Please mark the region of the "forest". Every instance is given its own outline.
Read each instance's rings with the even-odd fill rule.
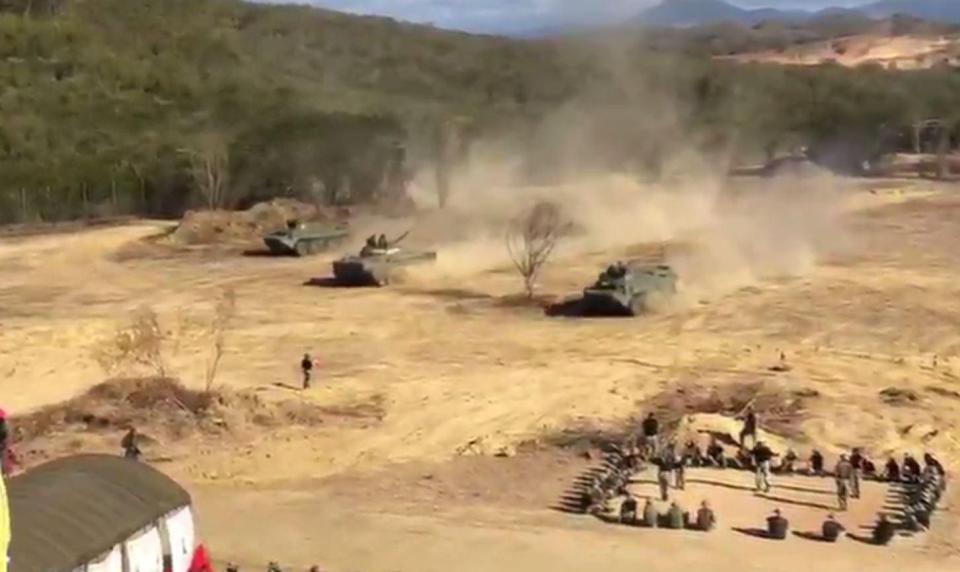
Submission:
[[[518,147],[532,177],[546,177],[558,167],[628,170],[655,177],[674,152],[691,146],[707,154],[748,157],[800,145],[871,146],[886,131],[911,122],[934,117],[957,123],[960,71],[948,67],[919,71],[896,71],[875,66],[847,69],[832,65],[800,68],[715,61],[711,47],[692,32],[688,40],[661,41],[652,31],[630,30],[531,41],[471,35],[372,17],[362,17],[303,7],[261,5],[223,0],[1,0],[0,19],[0,223],[50,221],[129,214],[175,218],[191,207],[231,208],[274,196],[296,196],[327,204],[355,204],[373,200],[396,182],[398,156],[406,176],[421,167],[455,161],[471,141],[505,140]],[[562,139],[603,140],[604,153],[574,153],[554,135],[568,121],[577,125]],[[456,153],[450,151],[453,138],[460,142]]]

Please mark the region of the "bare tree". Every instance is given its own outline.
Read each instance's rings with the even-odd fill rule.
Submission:
[[[164,345],[168,336],[161,326],[157,315],[152,309],[144,307],[138,310],[130,324],[117,330],[114,335],[95,351],[94,356],[96,360],[107,374],[112,374],[126,366],[133,365],[147,368],[159,378],[167,378],[168,369],[165,357]]]
[[[227,345],[227,337],[236,312],[236,297],[233,288],[224,288],[216,302],[209,320],[204,316],[180,315],[176,323],[162,323],[153,309],[145,306],[137,311],[130,322],[123,325],[94,349],[93,357],[108,376],[131,367],[148,370],[153,376],[164,379],[176,378],[169,365],[171,360],[179,354],[183,342],[191,343],[194,339],[198,343],[210,347],[204,375],[204,390],[206,394],[212,393]]]
[[[517,270],[523,278],[525,291],[528,298],[533,298],[536,281],[542,269],[555,249],[558,241],[569,229],[570,223],[565,220],[561,209],[556,203],[541,201],[526,212],[512,221],[507,230],[506,243],[509,254]]]
[[[205,373],[205,380],[204,391],[209,394],[213,389],[220,364],[225,351],[226,343],[226,337],[236,312],[236,300],[235,291],[231,288],[225,288],[216,304],[214,315],[210,323],[209,334],[211,342],[211,353]]]
[[[229,152],[227,143],[220,135],[209,133],[198,138],[194,146],[179,150],[189,158],[193,178],[206,202],[209,209],[219,209],[225,206],[227,197],[229,181]]]

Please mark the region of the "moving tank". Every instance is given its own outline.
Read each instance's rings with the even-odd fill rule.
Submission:
[[[264,237],[264,242],[271,252],[276,255],[287,255],[304,256],[321,252],[326,250],[331,246],[342,242],[349,236],[349,231],[345,226],[335,225],[327,223],[305,223],[297,221],[288,221],[287,229],[274,232]]]
[[[403,267],[436,261],[437,253],[430,251],[413,251],[401,249],[397,245],[408,233],[404,234],[389,242],[384,235],[369,237],[359,255],[349,255],[333,262],[333,273],[337,282],[344,285],[364,286],[368,285],[383,286],[389,284],[391,279]]]
[[[669,297],[676,293],[677,275],[669,265],[652,265],[635,262],[625,264],[619,263],[612,265],[599,275],[597,282],[583,291],[582,310],[586,315],[618,315],[637,316],[646,312],[652,297],[657,296]]]

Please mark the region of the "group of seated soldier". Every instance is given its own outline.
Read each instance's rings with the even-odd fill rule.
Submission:
[[[930,529],[932,516],[946,489],[945,474],[941,465],[928,454],[924,457],[926,461],[924,469],[916,480],[909,482],[909,487],[904,496],[906,506],[904,510],[904,528],[912,533]]]
[[[636,498],[629,494],[620,506],[620,522],[626,525],[650,528],[689,529],[707,532],[713,530],[717,522],[715,514],[707,501],[703,501],[696,514],[695,519],[691,520],[690,513],[682,509],[676,501],[671,503],[666,513],[659,513],[650,497],[646,498],[643,512],[638,514],[638,504]]]

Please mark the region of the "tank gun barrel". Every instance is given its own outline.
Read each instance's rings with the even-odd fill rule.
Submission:
[[[406,231],[398,237],[392,240],[388,241],[388,245],[391,247],[395,246],[397,244],[403,240],[410,232],[411,231]]]

